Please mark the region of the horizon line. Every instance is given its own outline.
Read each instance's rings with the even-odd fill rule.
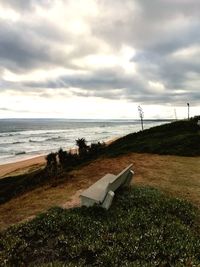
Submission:
[[[0,118],[0,120],[4,120],[21,119],[26,120],[33,119],[37,120],[36,119],[40,120],[44,119],[48,120],[139,120],[140,122],[140,118],[73,118],[53,117],[40,117],[42,118],[34,117],[27,118],[21,117],[10,117],[6,118]],[[143,121],[148,120],[177,120],[179,119],[169,118],[149,118],[147,119],[143,119]],[[181,120],[185,118],[180,119]]]

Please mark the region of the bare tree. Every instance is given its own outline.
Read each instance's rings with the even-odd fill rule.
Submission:
[[[138,105],[138,109],[140,120],[141,118],[141,122],[142,132],[144,128],[143,127],[143,122],[144,114],[143,109],[139,106]]]

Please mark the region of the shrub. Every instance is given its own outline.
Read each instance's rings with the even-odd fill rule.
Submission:
[[[76,140],[76,144],[78,147],[78,151],[80,158],[87,158],[88,151],[89,147],[87,146],[85,138],[81,138]]]
[[[101,152],[103,152],[104,147],[105,149],[105,143],[97,142],[99,143],[91,143],[90,147],[89,148],[89,155],[92,156],[97,156],[101,154]]]
[[[54,177],[57,174],[58,170],[57,154],[58,153],[51,153],[47,155],[46,158],[47,163],[46,165],[46,169],[49,175]]]
[[[79,162],[77,154],[70,152],[72,151],[66,152],[68,151],[63,151],[61,147],[60,150],[58,152],[58,157],[60,166],[64,169],[67,169],[72,167],[76,165],[78,165]]]

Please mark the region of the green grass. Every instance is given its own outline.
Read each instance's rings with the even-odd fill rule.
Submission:
[[[197,124],[197,118],[186,121],[178,121],[171,123],[155,127],[142,131],[125,136],[117,140],[108,146],[106,154],[110,156],[117,156],[121,154],[125,154],[129,152],[150,153],[163,154],[168,155],[191,156],[200,156],[200,128]]]
[[[0,234],[0,261],[3,265],[14,266],[126,266],[200,266],[200,247],[199,210],[186,201],[168,197],[168,196],[155,189],[147,187],[135,187],[131,189],[122,191],[118,193],[109,211],[107,211],[99,207],[85,208],[77,208],[69,210],[64,210],[60,208],[53,208],[46,213],[40,215],[30,222],[17,226],[11,228]]]

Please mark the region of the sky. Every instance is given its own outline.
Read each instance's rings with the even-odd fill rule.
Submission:
[[[186,118],[188,114],[187,103],[190,103],[190,116],[200,115],[200,107],[200,0],[194,0],[42,0],[0,0],[0,118],[63,118],[138,119],[138,106],[142,107],[145,119]]]

